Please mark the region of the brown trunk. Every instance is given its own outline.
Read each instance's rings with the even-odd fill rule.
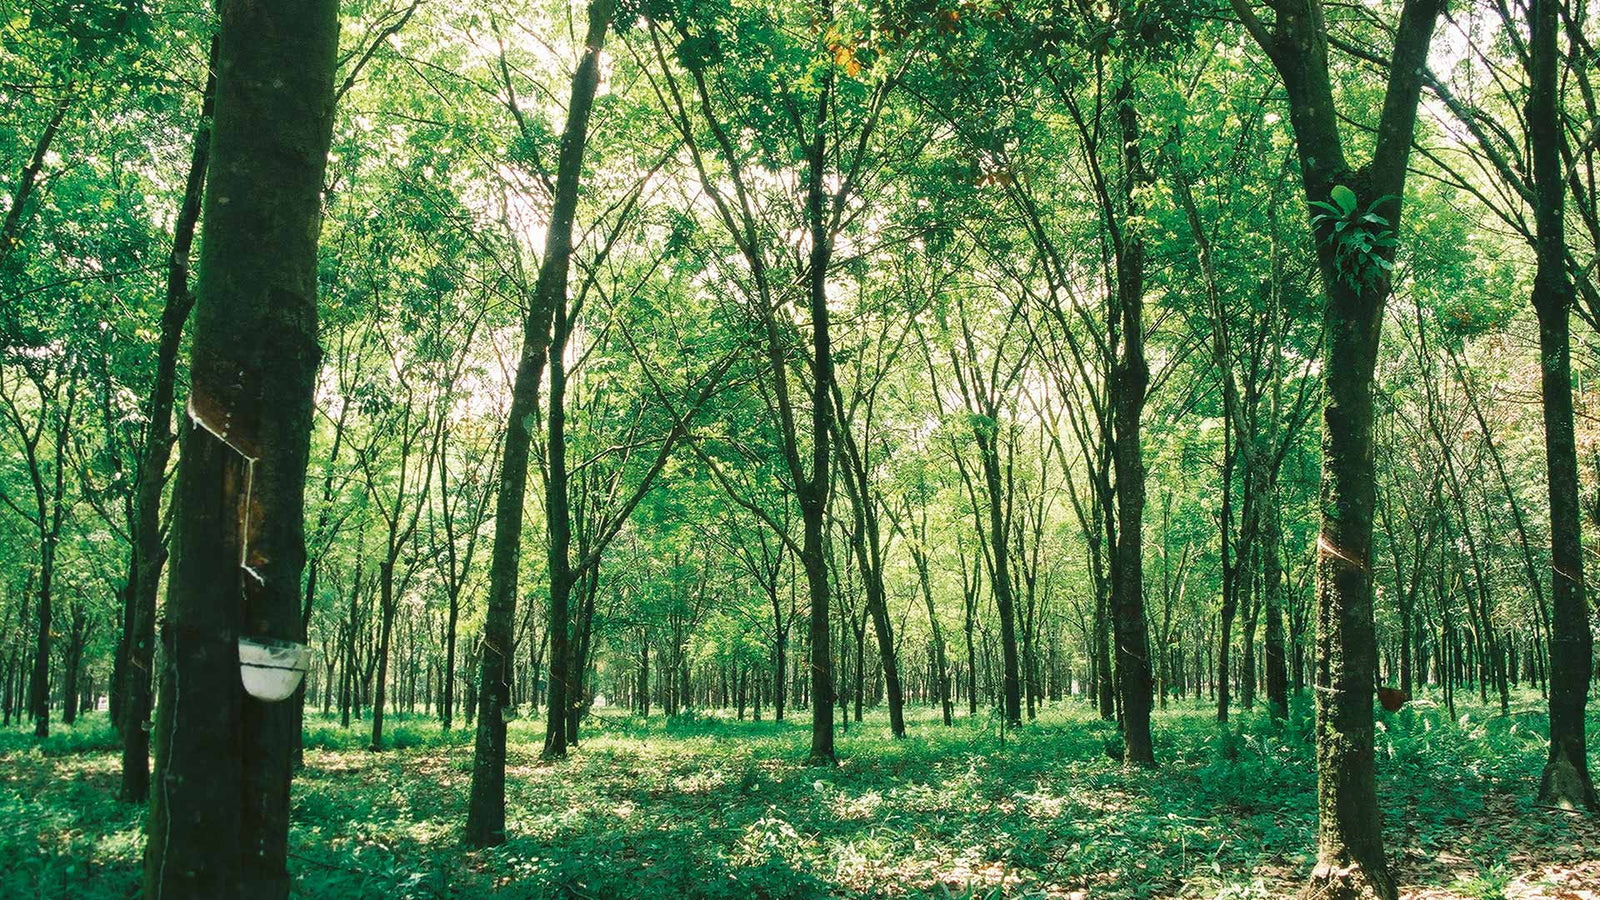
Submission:
[[[892,734],[896,739],[905,737],[902,688],[891,622],[889,618],[883,570],[883,546],[880,533],[880,524],[869,482],[868,459],[864,458],[846,420],[839,423],[839,442],[844,453],[842,463],[848,468],[843,474],[856,525],[849,536],[865,589],[865,604],[871,617],[886,687]]]
[[[811,242],[808,279],[808,303],[812,329],[812,456],[809,477],[803,478],[793,428],[787,438],[791,472],[796,479],[803,522],[803,541],[800,557],[805,571],[810,598],[811,684],[812,731],[809,762],[814,765],[835,765],[834,722],[835,687],[830,646],[830,590],[825,553],[826,516],[831,483],[829,426],[832,420],[833,362],[826,286],[833,245],[825,212],[827,190],[824,183],[827,160],[826,143],[833,79],[831,68],[822,73],[813,134],[807,152],[807,215]],[[768,353],[775,367],[787,366],[773,330],[768,309]],[[831,8],[824,2],[824,11],[831,19]]]
[[[1150,727],[1151,704],[1151,670],[1143,591],[1142,545],[1145,498],[1145,472],[1140,443],[1140,424],[1149,382],[1143,335],[1144,249],[1142,237],[1132,222],[1140,212],[1135,190],[1145,178],[1140,151],[1140,121],[1134,102],[1131,81],[1124,80],[1115,98],[1124,164],[1122,195],[1123,215],[1114,230],[1118,272],[1117,297],[1123,351],[1113,371],[1111,393],[1114,421],[1114,462],[1116,477],[1117,539],[1111,599],[1116,646],[1116,667],[1128,763],[1146,767],[1155,766]]]
[[[1284,634],[1283,611],[1283,579],[1279,554],[1280,524],[1279,502],[1276,484],[1271,484],[1263,501],[1261,546],[1263,574],[1265,625],[1265,678],[1269,714],[1276,719],[1287,718],[1288,670]]]

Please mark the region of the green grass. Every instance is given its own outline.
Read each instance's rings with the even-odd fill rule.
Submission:
[[[391,716],[390,752],[368,753],[365,721],[347,732],[317,716],[307,723],[306,766],[296,779],[291,849],[298,896],[322,898],[572,898],[1061,897],[1253,897],[1289,895],[1313,862],[1315,811],[1309,714],[1300,704],[1286,725],[1243,713],[1229,730],[1217,727],[1208,708],[1185,706],[1157,714],[1155,772],[1127,771],[1106,754],[1116,732],[1079,704],[1059,704],[1004,740],[987,715],[944,729],[928,710],[915,711],[908,740],[892,741],[881,713],[839,735],[837,769],[806,768],[807,723],[737,722],[716,714],[671,721],[606,712],[588,722],[581,746],[567,762],[539,761],[541,726],[527,718],[512,722],[508,779],[510,840],[503,848],[468,852],[458,846],[472,759],[470,732],[443,733],[432,720]],[[1587,818],[1541,810],[1530,799],[1546,749],[1536,698],[1526,697],[1509,718],[1475,707],[1456,721],[1427,705],[1382,717],[1377,745],[1387,833],[1400,880],[1430,897],[1560,896],[1560,889],[1600,883],[1600,829]],[[102,718],[93,717],[38,744],[21,732],[0,733],[0,897],[122,898],[137,895],[142,811],[116,802],[116,745]]]

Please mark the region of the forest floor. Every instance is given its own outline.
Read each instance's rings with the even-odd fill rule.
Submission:
[[[1315,810],[1309,715],[1302,704],[1282,727],[1247,711],[1222,730],[1209,707],[1183,703],[1156,716],[1156,772],[1127,771],[1107,756],[1115,731],[1077,702],[1049,705],[1036,721],[1002,737],[987,713],[945,729],[931,710],[916,709],[907,741],[892,741],[881,710],[839,736],[837,769],[805,768],[806,713],[782,724],[705,716],[640,719],[605,710],[588,720],[581,745],[564,763],[539,761],[541,727],[525,718],[513,722],[508,780],[509,844],[489,851],[464,851],[459,845],[472,757],[470,730],[445,734],[429,719],[394,716],[387,753],[367,752],[365,731],[315,717],[308,724],[305,765],[295,782],[290,864],[299,897],[349,900],[727,898],[1239,898],[1291,896],[1313,861]],[[1379,721],[1378,752],[1386,835],[1404,897],[1600,899],[1600,821],[1537,807],[1531,798],[1545,753],[1545,722],[1536,696],[1525,696],[1505,718],[1496,707],[1460,709],[1456,720],[1425,700]],[[115,801],[119,757],[102,714],[37,744],[20,730],[0,732],[0,897],[94,900],[137,896],[143,811]]]

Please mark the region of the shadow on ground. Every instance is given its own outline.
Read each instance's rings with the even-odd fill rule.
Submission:
[[[571,759],[552,763],[537,759],[541,734],[530,720],[514,722],[508,777],[510,842],[493,850],[465,851],[458,845],[471,769],[470,733],[443,734],[429,721],[402,718],[391,732],[394,750],[369,754],[363,735],[314,718],[308,725],[306,766],[296,779],[291,866],[301,898],[443,898],[987,898],[994,897],[1233,898],[1290,896],[1313,862],[1315,811],[1309,714],[1300,706],[1285,725],[1245,713],[1228,730],[1217,727],[1208,709],[1188,705],[1157,714],[1157,772],[1127,771],[1109,757],[1116,732],[1077,703],[1047,707],[1038,721],[1003,736],[985,715],[945,729],[926,711],[912,717],[910,739],[892,741],[884,717],[871,715],[840,736],[838,768],[805,767],[805,724],[738,722],[715,716],[646,721],[609,712],[593,718]],[[1593,818],[1538,808],[1530,798],[1545,752],[1543,717],[1531,697],[1510,717],[1476,708],[1455,719],[1425,701],[1381,719],[1378,745],[1387,837],[1404,895],[1415,898],[1543,898],[1600,900],[1600,826]],[[123,898],[137,895],[142,811],[116,802],[117,760],[105,723],[92,722],[39,746],[21,734],[0,735],[0,897]]]

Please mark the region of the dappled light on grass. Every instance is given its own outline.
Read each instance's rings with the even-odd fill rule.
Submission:
[[[1174,710],[1157,715],[1160,770],[1127,770],[1103,752],[1108,728],[1077,704],[1061,704],[1010,736],[1003,752],[980,724],[944,728],[925,715],[913,716],[910,739],[893,743],[874,715],[840,741],[841,766],[833,770],[805,767],[805,726],[706,721],[691,725],[602,714],[569,760],[543,762],[535,725],[513,727],[508,775],[510,841],[503,847],[469,852],[459,846],[470,768],[469,738],[401,717],[392,734],[409,734],[409,748],[374,754],[322,722],[295,785],[291,861],[300,897],[363,900],[441,900],[445,898],[884,898],[1288,897],[1314,858],[1314,782],[1304,709],[1280,726],[1248,714],[1222,732],[1203,708]],[[1600,882],[1600,828],[1584,818],[1539,810],[1525,796],[1544,754],[1530,700],[1506,719],[1476,707],[1454,720],[1426,707],[1384,717],[1378,743],[1385,821],[1404,895],[1417,900],[1496,897],[1581,899]],[[142,843],[141,814],[112,800],[116,761],[108,752],[58,753],[7,733],[0,748],[0,855],[23,862],[4,871],[0,895],[122,899],[133,893]],[[94,744],[83,734],[63,741]]]

